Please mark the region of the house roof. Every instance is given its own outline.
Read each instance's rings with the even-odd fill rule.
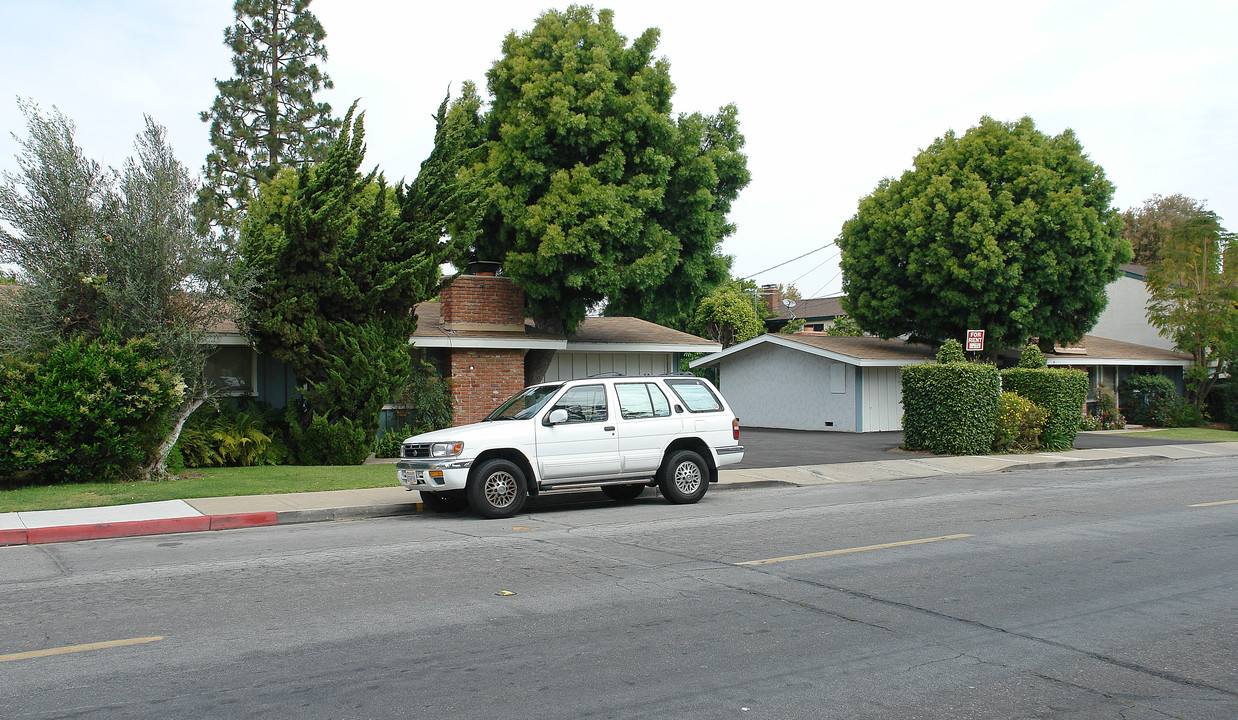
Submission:
[[[842,296],[813,298],[798,300],[794,308],[789,308],[784,305],[779,305],[777,316],[769,318],[768,322],[782,324],[793,319],[802,319],[808,321],[831,319],[846,314],[841,305]]]
[[[822,334],[787,335],[769,333],[692,362],[693,368],[716,365],[725,358],[763,344],[771,344],[859,366],[900,366],[935,361],[936,349],[931,346],[897,339],[886,340],[872,337],[833,337]],[[1192,356],[1179,352],[1092,336],[1087,336],[1072,348],[1058,348],[1044,356],[1049,366],[1085,366],[1108,365],[1133,366],[1189,366],[1192,361]]]
[[[584,319],[572,337],[536,331],[531,320],[526,320],[524,331],[492,331],[473,329],[454,330],[444,328],[440,316],[440,302],[424,302],[416,307],[418,322],[412,341],[417,347],[557,349],[580,352],[682,352],[707,353],[722,350],[718,343],[634,317],[589,317]]]
[[[900,366],[925,363],[935,359],[936,350],[930,346],[896,339],[888,340],[870,337],[834,337],[822,334],[789,335],[768,333],[736,345],[721,352],[693,361],[691,367],[710,366],[731,355],[744,352],[760,345],[770,344],[862,367]]]
[[[1189,354],[1090,335],[1085,335],[1083,340],[1069,348],[1055,348],[1054,352],[1045,354],[1046,363],[1051,366],[1094,365],[1163,366],[1189,366],[1192,362],[1192,358]]]

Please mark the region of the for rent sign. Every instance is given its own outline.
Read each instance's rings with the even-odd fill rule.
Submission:
[[[984,344],[985,330],[969,330],[967,332],[965,350],[971,352],[979,352],[984,350]]]

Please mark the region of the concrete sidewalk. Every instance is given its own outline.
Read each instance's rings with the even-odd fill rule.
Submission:
[[[393,468],[392,487],[321,492],[179,500],[93,508],[7,513],[0,513],[0,546],[70,541],[379,517],[417,513],[424,509],[418,494],[396,486]],[[1082,450],[1048,453],[951,457],[912,454],[896,459],[787,467],[722,470],[715,490],[770,485],[807,486],[996,472],[1005,470],[1091,467],[1197,458],[1238,457],[1238,441]]]

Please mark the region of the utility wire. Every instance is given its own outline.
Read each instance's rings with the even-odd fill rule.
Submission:
[[[834,241],[832,239],[829,243],[790,260],[783,262],[771,267],[741,279],[753,279],[757,276],[786,265],[813,254],[834,245]]]

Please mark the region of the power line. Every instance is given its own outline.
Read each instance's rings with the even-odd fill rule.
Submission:
[[[827,282],[812,295],[812,297],[816,297],[827,287],[836,279],[841,275],[842,271],[841,266],[839,271],[834,274]]]
[[[791,281],[789,284],[793,285],[805,277],[826,264],[837,258],[838,254],[833,254],[822,262],[800,276]]]
[[[783,262],[771,267],[741,279],[753,279],[757,276],[786,265],[813,254],[834,245],[834,241],[832,239],[829,243],[790,260]]]

